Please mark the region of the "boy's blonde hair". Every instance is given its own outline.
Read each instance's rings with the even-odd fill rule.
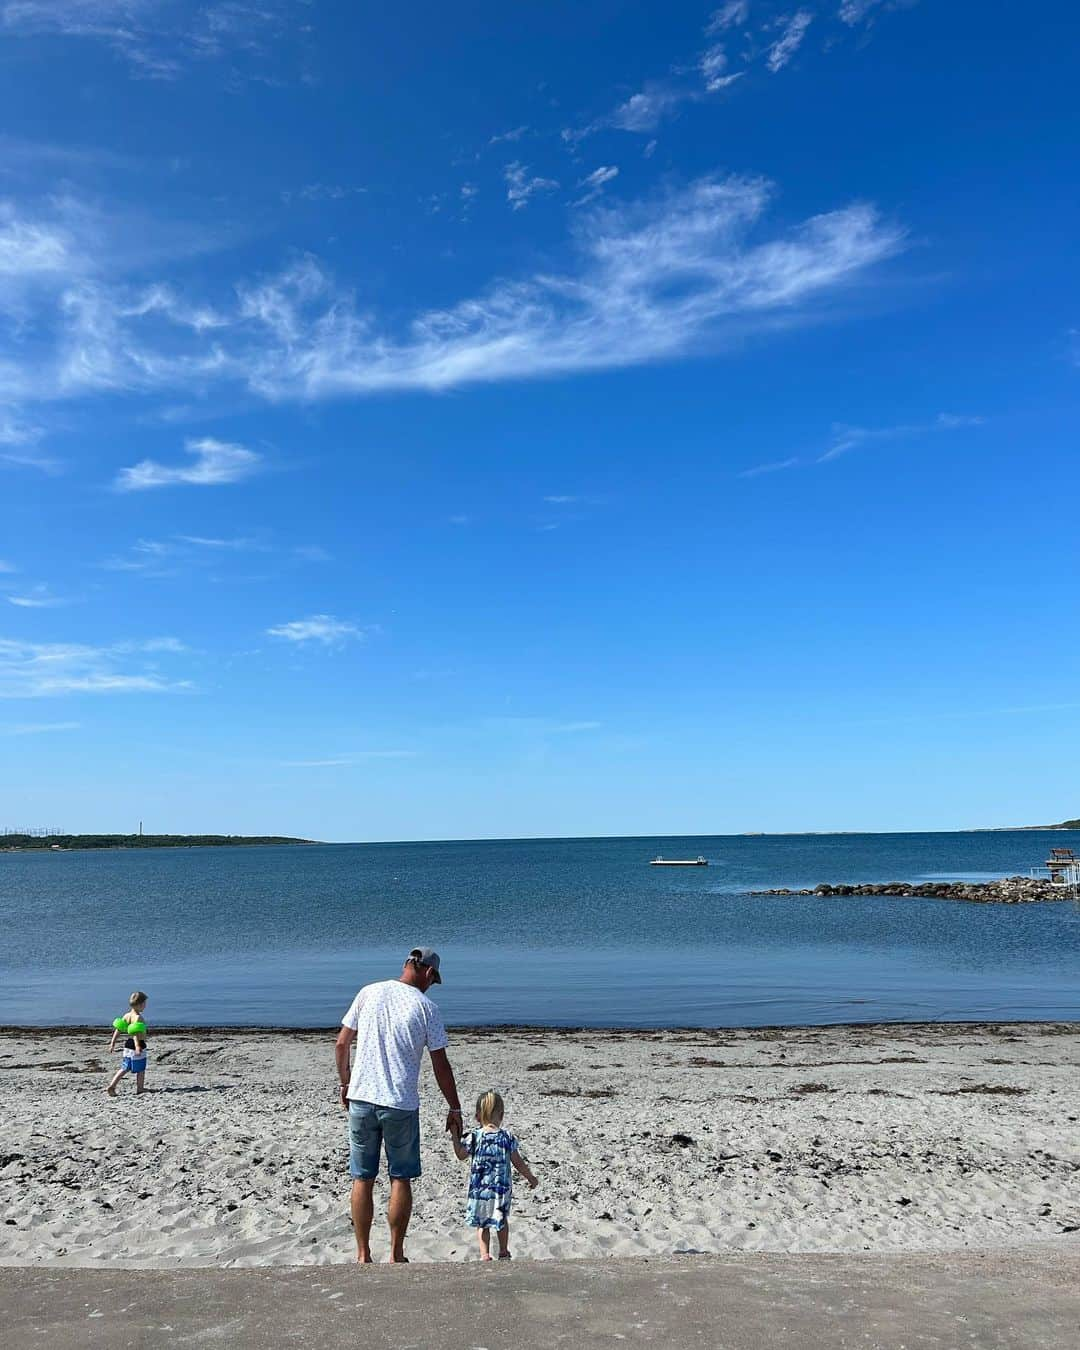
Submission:
[[[503,1098],[496,1090],[487,1090],[477,1099],[476,1108],[476,1119],[483,1125],[499,1125],[503,1118],[505,1108]]]
[[[148,995],[141,991],[136,990],[129,996],[129,1005],[132,1009],[148,1001]]]

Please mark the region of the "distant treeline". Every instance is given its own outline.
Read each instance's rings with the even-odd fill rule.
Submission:
[[[288,837],[264,836],[194,835],[131,835],[105,834],[36,836],[22,834],[0,835],[0,849],[9,848],[46,850],[55,847],[70,849],[148,848],[277,845],[300,845],[313,843],[317,841]]]

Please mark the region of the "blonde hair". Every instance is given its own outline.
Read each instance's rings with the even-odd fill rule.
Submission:
[[[503,1098],[496,1090],[487,1090],[477,1099],[476,1108],[476,1118],[481,1125],[499,1125],[503,1118],[505,1108]]]
[[[148,995],[142,991],[136,990],[129,996],[129,1007],[134,1008],[141,1004],[145,1004],[148,1000]]]

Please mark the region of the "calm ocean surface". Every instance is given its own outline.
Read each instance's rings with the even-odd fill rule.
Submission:
[[[1080,845],[1080,832],[991,833],[548,840],[143,851],[0,854],[0,1023],[109,1024],[134,986],[149,991],[151,1024],[333,1025],[363,982],[395,975],[408,948],[423,941],[443,954],[445,983],[435,994],[451,1023],[529,1023],[608,1026],[749,1025],[935,1019],[1080,1019],[1080,903],[1010,907],[896,898],[751,898],[752,888],[838,882],[979,878],[1022,872],[1043,862],[1050,846]],[[657,853],[670,857],[707,856],[709,868],[649,868]]]

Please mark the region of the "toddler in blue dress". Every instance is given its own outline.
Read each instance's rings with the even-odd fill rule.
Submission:
[[[538,1185],[537,1179],[521,1155],[517,1139],[502,1127],[505,1109],[504,1102],[499,1093],[491,1090],[479,1096],[476,1106],[477,1127],[452,1142],[459,1161],[471,1160],[466,1218],[469,1225],[477,1229],[482,1260],[491,1261],[490,1241],[492,1229],[498,1233],[499,1259],[510,1259],[509,1242],[509,1216],[512,1199],[512,1169],[520,1174],[532,1190]]]

